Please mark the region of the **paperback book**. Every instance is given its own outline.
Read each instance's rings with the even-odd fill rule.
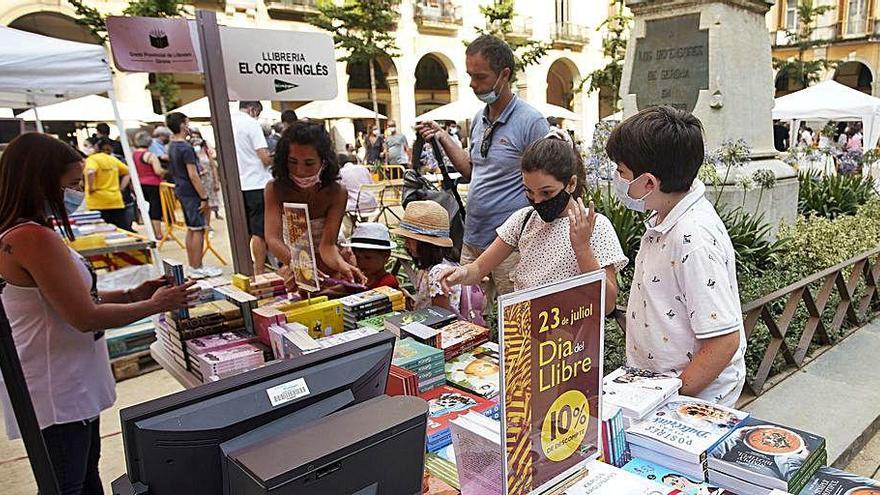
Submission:
[[[880,481],[870,479],[829,467],[823,467],[810,479],[804,488],[799,495],[880,495]]]
[[[400,337],[401,333],[401,328],[406,325],[413,323],[420,323],[432,328],[439,328],[449,324],[457,320],[457,316],[452,312],[446,309],[434,306],[415,311],[407,312],[394,316],[385,319],[385,328]]]
[[[419,396],[428,402],[429,412],[427,431],[427,445],[429,451],[435,452],[451,444],[452,440],[451,433],[449,429],[449,422],[471,410],[494,419],[500,419],[500,409],[497,403],[482,398],[444,385],[435,388]]]
[[[439,329],[440,333],[440,347],[444,352],[445,359],[449,360],[488,341],[490,336],[490,331],[486,328],[467,321],[458,320]]]
[[[445,365],[446,380],[452,385],[485,398],[493,398],[499,394],[499,353],[498,344],[493,342],[486,342],[472,350],[465,352],[449,361]]]
[[[501,442],[500,422],[469,410],[469,412],[451,420],[450,424],[456,464],[462,495],[494,495],[502,493],[504,484],[503,469],[504,460]]]
[[[638,420],[642,419],[670,397],[677,393],[681,386],[681,380],[674,377],[669,377],[655,372],[627,367],[621,367],[606,376],[603,380],[603,401],[620,407],[624,415],[633,420]]]
[[[593,461],[585,466],[586,474],[564,491],[562,495],[671,495],[674,493],[669,488],[655,481],[646,479],[605,463]]]
[[[694,479],[660,465],[638,458],[634,458],[621,469],[645,479],[658,482],[674,490],[677,495],[736,495],[731,492],[710,484],[701,479]]]
[[[163,266],[165,275],[173,285],[181,285],[185,282],[184,269],[183,264],[177,261],[169,259],[163,259]],[[188,308],[184,307],[173,311],[172,313],[175,319],[183,319],[189,317],[189,313]]]

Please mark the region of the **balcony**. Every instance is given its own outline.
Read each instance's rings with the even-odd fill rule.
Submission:
[[[569,48],[575,50],[580,50],[587,43],[589,38],[588,34],[587,27],[583,25],[566,22],[559,22],[554,25],[553,36],[553,42],[554,48]]]
[[[455,35],[463,23],[459,5],[452,1],[448,0],[417,0],[414,5],[414,19],[421,34]]]
[[[303,21],[309,16],[318,12],[317,5],[317,0],[265,0],[266,5],[269,16],[276,19]]]
[[[529,40],[533,35],[533,18],[531,17],[517,15],[513,17],[510,28],[510,32],[506,33],[508,38],[518,40]]]

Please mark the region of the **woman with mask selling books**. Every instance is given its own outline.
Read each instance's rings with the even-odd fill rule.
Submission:
[[[132,289],[107,291],[97,291],[95,274],[86,261],[70,248],[53,228],[52,219],[59,225],[64,237],[74,240],[67,213],[76,210],[82,201],[82,192],[76,190],[83,178],[83,158],[72,147],[46,134],[28,133],[13,139],[0,159],[0,298],[9,320],[13,337],[36,415],[62,494],[103,493],[97,467],[100,455],[99,414],[115,402],[115,387],[103,330],[124,326],[154,314],[183,307],[197,296],[190,284],[171,286],[163,279],[148,281]],[[19,437],[5,385],[0,393],[4,409],[7,434],[11,439]]]

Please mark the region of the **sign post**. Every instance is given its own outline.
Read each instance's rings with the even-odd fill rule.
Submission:
[[[250,237],[246,227],[247,221],[241,188],[229,104],[229,97],[225,81],[225,72],[219,28],[215,11],[197,10],[196,19],[207,93],[215,136],[215,142],[220,164],[221,187],[226,211],[227,232],[230,237],[234,271],[252,276],[253,268],[250,252]]]
[[[555,284],[499,297],[499,332],[502,361],[501,386],[505,495],[520,495],[548,493],[559,490],[581,473],[585,464],[601,455],[601,429],[600,410],[603,357],[605,277],[604,271],[598,271]]]

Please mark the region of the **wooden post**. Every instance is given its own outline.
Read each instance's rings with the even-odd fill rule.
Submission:
[[[253,275],[253,266],[243,196],[241,188],[229,107],[229,98],[225,80],[225,71],[216,12],[197,9],[196,18],[206,88],[220,167],[220,176],[226,214],[227,229],[230,240],[234,270],[238,273]]]

